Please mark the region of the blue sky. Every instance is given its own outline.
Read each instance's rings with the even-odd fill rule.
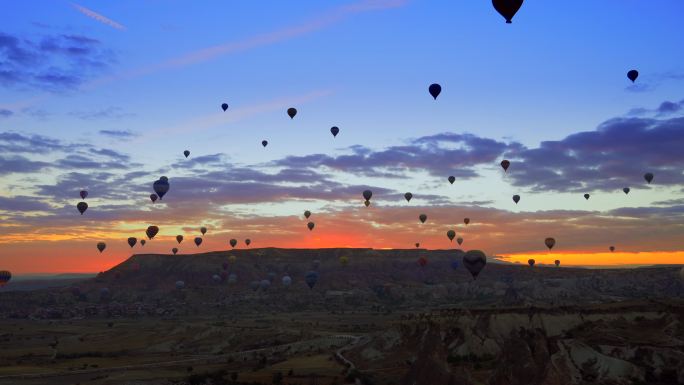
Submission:
[[[667,182],[655,189],[634,188],[630,201],[599,193],[589,202],[577,201],[578,189],[567,182],[551,192],[548,185],[528,178],[540,174],[547,159],[533,153],[545,141],[561,141],[578,132],[593,132],[606,120],[618,118],[656,119],[662,128],[675,123],[677,130],[662,130],[679,141],[680,101],[684,100],[684,36],[681,32],[682,1],[590,0],[563,2],[527,0],[510,25],[485,1],[425,1],[409,0],[212,2],[150,1],[13,2],[0,18],[0,73],[0,112],[0,132],[58,140],[61,145],[114,151],[126,168],[108,170],[107,178],[140,169],[156,175],[159,171],[185,177],[198,170],[171,168],[188,148],[194,158],[208,157],[203,169],[237,166],[272,173],[292,165],[291,158],[322,154],[334,157],[354,154],[354,145],[390,160],[404,146],[423,145],[413,159],[434,157],[433,149],[474,145],[461,137],[440,141],[430,139],[443,132],[499,142],[482,145],[491,155],[461,164],[468,182],[458,186],[458,197],[427,159],[400,177],[373,175],[348,167],[347,158],[338,158],[333,168],[324,160],[315,172],[347,188],[357,183],[400,191],[422,191],[435,197],[424,204],[464,204],[479,200],[484,207],[509,212],[555,210],[614,210],[623,207],[637,208],[679,198],[684,181],[668,164],[648,155],[638,159],[632,177],[585,186],[600,191],[641,183],[642,168],[654,169]],[[0,195],[8,199],[21,196],[49,203],[55,210],[72,202],[51,197],[36,189],[36,182],[58,185],[68,172],[87,172],[88,168],[43,167],[38,164],[30,171],[24,162],[15,170],[7,157]],[[267,200],[247,211],[264,215],[289,215],[305,206],[344,210],[348,200],[302,199],[288,194],[289,199]],[[525,177],[503,176],[497,163],[504,157],[534,159]],[[31,152],[28,160],[57,164],[68,152]],[[428,95],[427,86],[436,81],[444,88],[436,102]],[[633,67],[642,73],[634,86],[625,76]],[[521,193],[526,206],[511,206],[510,195]],[[111,24],[85,15],[84,8],[112,20]],[[590,150],[567,141],[571,155]],[[284,112],[292,105],[300,112],[292,121]],[[102,200],[103,205],[135,204],[131,201]],[[222,206],[241,211],[240,202],[222,202]],[[333,139],[328,130],[333,125],[340,127],[340,135]],[[672,102],[672,111],[657,110],[666,101]],[[633,150],[639,144],[615,137]],[[6,220],[22,221],[20,216],[7,214]],[[219,107],[224,101],[231,106],[225,114]],[[105,154],[89,152],[95,162]],[[596,135],[586,141],[609,141]],[[57,215],[48,211],[27,215]],[[219,187],[206,186],[208,191],[220,191]],[[616,161],[607,155],[600,162]],[[391,160],[378,168],[391,168]]]

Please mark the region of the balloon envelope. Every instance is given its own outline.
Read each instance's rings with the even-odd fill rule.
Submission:
[[[146,234],[150,240],[154,238],[159,231],[159,228],[156,226],[149,226],[146,231]]]
[[[297,111],[296,109],[291,107],[292,108],[288,108],[287,113],[288,115],[291,119],[295,117],[297,113]]]
[[[547,247],[549,250],[553,248],[556,242],[554,238],[548,237],[550,238],[546,238],[544,242]]]
[[[292,281],[291,277],[286,275],[282,279],[282,284],[287,287],[291,285]]]
[[[632,81],[634,83],[637,78],[638,78],[639,74],[640,73],[636,70],[629,70],[627,74],[628,79]]]
[[[84,190],[80,191],[80,196],[82,199],[86,199],[88,195],[88,191]]]
[[[517,205],[520,200],[520,196],[518,195],[514,195],[512,199]]]
[[[427,219],[427,215],[425,214],[420,214],[419,217],[419,219],[421,223],[425,223],[425,222]]]
[[[127,241],[129,245],[131,248],[134,247],[137,242],[137,239],[134,237],[129,237]]]
[[[264,140],[263,139],[261,143],[263,147],[266,147],[268,145],[268,141]]]
[[[464,221],[463,219],[465,225],[468,225],[470,222],[470,218],[466,217],[465,219],[464,217]]]
[[[479,274],[486,264],[486,255],[482,251],[478,250],[471,250],[466,252],[462,260],[463,264],[470,273],[475,280]]]
[[[557,267],[560,265],[560,260],[555,260],[555,262],[554,262]]]
[[[202,227],[201,226],[200,231],[202,234],[203,235],[205,235],[207,231],[207,228],[206,227]]]
[[[306,210],[304,213],[305,218],[308,219],[310,217],[311,213],[309,210]]]
[[[230,239],[229,244],[232,245],[230,246],[234,248],[237,244],[237,240],[235,239]]]
[[[179,244],[183,241],[184,237],[182,235],[178,235],[177,234],[176,239]]]
[[[201,237],[195,237],[194,242],[198,248],[200,246],[203,240]]]
[[[404,194],[404,196],[407,202],[411,202],[409,201],[411,200],[413,196],[412,193],[408,192]]]
[[[458,237],[460,238],[457,238],[457,242],[459,245],[463,245],[462,244],[464,240],[462,237]]]
[[[186,150],[183,152],[183,153],[186,158],[188,158],[189,154],[190,156],[190,151]]]
[[[585,195],[584,193],[584,197],[587,201],[590,197],[590,194],[586,193]]]
[[[164,195],[169,191],[170,186],[167,177],[163,177],[153,183],[153,188],[155,192],[158,196],[160,200],[162,200]]]
[[[5,286],[11,279],[12,275],[10,271],[2,270],[4,271],[0,271],[0,287]]]
[[[649,184],[651,183],[654,177],[654,174],[653,174],[649,172],[649,173],[644,174],[644,178],[647,182]]]
[[[371,199],[372,195],[372,191],[370,190],[364,190],[362,194],[363,198],[367,201],[369,201]]]
[[[154,204],[158,198],[158,196],[157,195],[153,193],[154,194],[150,194],[150,199]]]
[[[140,242],[143,247],[146,243],[146,240],[144,239],[143,238]]]
[[[307,226],[310,231],[313,230],[313,229],[315,226],[316,225],[312,222],[308,222],[307,225]]]
[[[248,246],[251,244],[251,239],[245,239],[245,243],[247,247]]]
[[[630,192],[630,188],[626,187],[624,189],[623,187],[623,191],[626,195],[627,194]]]
[[[510,165],[510,161],[506,160],[502,160],[500,164],[504,171],[507,171]]]
[[[514,16],[523,4],[523,0],[492,0],[492,3],[496,11],[504,17],[507,23],[511,23]]]
[[[172,248],[172,252],[175,256],[177,254],[178,250],[178,248],[174,248],[176,247]]]
[[[223,103],[221,106],[222,110],[225,112],[228,108],[229,107],[227,103]]]
[[[536,261],[533,259],[529,259],[528,262],[528,264],[532,267],[533,267]]]
[[[98,242],[96,246],[99,251],[99,252],[103,252],[106,247],[106,244],[103,242]]]
[[[440,94],[442,89],[440,85],[436,83],[429,85],[429,92],[432,97],[436,100],[436,99],[439,95]]]
[[[455,238],[456,234],[454,230],[448,230],[447,232],[447,236],[451,242]]]
[[[330,131],[335,138],[339,132],[339,128],[335,126],[331,127]]]
[[[311,290],[312,289],[318,281],[319,277],[318,273],[314,271],[310,271],[306,273],[305,277],[305,281]]]
[[[77,209],[80,213],[82,215],[87,210],[88,206],[89,205],[85,202],[79,202],[77,205]]]
[[[450,183],[451,184],[453,184],[455,182],[455,178],[454,176],[450,176],[449,175],[448,180]]]

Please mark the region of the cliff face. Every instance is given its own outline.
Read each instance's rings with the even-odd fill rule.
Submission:
[[[401,383],[414,385],[443,383],[504,385],[639,384],[684,384],[684,308],[654,304],[645,306],[608,307],[602,311],[599,306],[586,313],[580,310],[568,311],[560,315],[558,311],[534,310],[524,313],[518,310],[466,312],[445,316],[426,316],[414,321],[404,321],[391,330],[376,334],[370,344],[358,349],[357,366],[372,372],[377,367],[390,367],[398,362],[404,362],[404,368],[396,370]],[[371,357],[362,357],[360,352],[373,348],[377,352]]]

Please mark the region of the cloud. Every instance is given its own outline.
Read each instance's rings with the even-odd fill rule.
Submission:
[[[89,9],[79,5],[75,3],[71,3],[73,7],[83,14],[99,22],[119,30],[126,30],[126,27],[104,16]]]
[[[110,137],[123,140],[131,139],[137,136],[138,135],[128,130],[101,130],[100,129],[99,134]]]
[[[9,117],[13,115],[13,111],[6,109],[0,109],[0,118],[5,118]]]
[[[26,196],[0,197],[0,211],[11,212],[21,212],[46,211],[52,210],[51,206],[40,199],[35,197]]]
[[[132,113],[127,113],[123,111],[120,107],[110,107],[94,111],[85,112],[79,111],[72,112],[69,114],[83,120],[96,120],[105,119],[118,120],[129,117],[136,116]]]
[[[21,134],[9,132],[0,132],[0,152],[5,153],[18,153],[41,154],[57,151],[65,151],[69,150],[69,146],[64,145],[58,140],[39,135],[26,136]]]
[[[50,163],[39,161],[34,161],[22,156],[6,156],[0,155],[0,175],[5,175],[15,173],[21,174],[37,172],[42,170],[51,166]]]
[[[7,86],[26,86],[51,91],[57,91],[74,88],[82,83],[86,79],[107,69],[115,60],[114,54],[110,51],[103,48],[99,41],[82,35],[72,35],[62,34],[46,36],[39,40],[31,40],[4,33],[0,33],[0,62],[0,85]]]

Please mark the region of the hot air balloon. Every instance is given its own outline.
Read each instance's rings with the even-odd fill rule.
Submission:
[[[138,240],[134,237],[129,237],[127,241],[129,246],[132,248],[136,245],[137,241]]]
[[[100,253],[101,253],[105,250],[106,246],[106,243],[102,242],[98,242],[96,246]]]
[[[219,283],[222,279],[220,275],[216,274],[214,274],[213,276],[212,274],[212,279],[215,283]]]
[[[269,280],[265,279],[259,282],[261,283],[259,284],[260,288],[264,291],[268,290],[269,286],[270,288],[271,283]]]
[[[180,290],[184,288],[185,286],[185,282],[181,280],[177,281],[176,280],[175,285],[176,289]]]
[[[470,222],[470,218],[466,217],[465,219],[464,217],[464,221],[463,219],[465,225],[467,226]]]
[[[88,206],[89,205],[85,202],[79,202],[77,205],[77,209],[80,213],[82,215],[87,210]]]
[[[419,257],[417,262],[421,267],[421,268],[426,266],[428,262],[427,258],[426,258],[422,256],[420,257]]]
[[[512,198],[515,203],[515,204],[519,204],[518,203],[520,200],[520,196],[516,194],[517,195],[513,195],[513,198]]]
[[[623,187],[623,191],[626,195],[627,194],[630,192],[630,188],[626,187],[624,189]]]
[[[2,287],[6,285],[11,279],[12,275],[10,271],[2,270],[4,271],[0,271],[0,287]]]
[[[229,243],[232,248],[234,248],[237,244],[237,240],[235,239],[230,239]]]
[[[407,202],[411,202],[409,201],[411,200],[413,196],[412,193],[408,192],[404,194],[404,196]]]
[[[533,267],[535,263],[535,260],[534,259],[530,259],[529,258],[528,263],[530,266],[531,267]]]
[[[85,190],[81,190],[79,194],[82,199],[86,199],[88,195],[88,191]]]
[[[153,202],[151,203],[155,203],[158,198],[158,196],[157,195],[153,193],[154,194],[150,194],[150,200]]]
[[[288,116],[292,119],[296,116],[297,112],[297,110],[296,109],[291,107],[292,108],[288,108],[287,112]]]
[[[153,183],[153,188],[155,192],[158,196],[160,200],[162,200],[164,195],[169,191],[170,186],[167,178],[163,176],[161,178]]]
[[[479,274],[486,264],[486,256],[482,251],[478,250],[470,250],[464,254],[462,261],[467,270],[470,272],[475,280]]]
[[[587,201],[590,197],[590,194],[586,193],[585,192],[584,197]]]
[[[185,150],[183,153],[186,159],[187,157],[188,159],[189,154],[190,156],[190,152],[189,150]]]
[[[222,110],[225,112],[228,108],[229,107],[227,103],[223,103],[221,106]]]
[[[634,83],[637,78],[638,78],[639,74],[639,72],[638,71],[633,69],[633,70],[628,71],[627,75],[628,79],[632,81]]]
[[[175,256],[179,250],[179,249],[175,247],[173,249],[172,247],[172,252]]]
[[[349,258],[346,256],[341,256],[339,259],[340,264],[343,266],[347,266],[349,262]]]
[[[435,83],[430,85],[428,90],[429,90],[430,95],[436,100],[436,99],[439,95],[440,94],[442,89],[440,85]]]
[[[313,229],[315,225],[313,222],[309,222],[308,221],[307,226],[310,231],[313,230]]]
[[[263,147],[266,147],[268,145],[268,141],[266,140],[262,140],[261,144],[262,144]]]
[[[653,174],[649,172],[649,173],[644,174],[644,178],[647,182],[649,184],[651,183],[654,177],[654,174]]]
[[[560,260],[555,260],[555,264],[557,268],[560,264]]]
[[[448,230],[447,232],[447,236],[451,242],[455,238],[456,234],[454,230]]]
[[[200,230],[201,234],[204,235],[206,234],[207,230],[207,228],[205,227],[201,227]]]
[[[317,272],[313,271],[310,271],[306,273],[305,277],[305,281],[307,285],[308,285],[310,289],[313,289],[319,278],[319,276]]]
[[[517,12],[523,4],[523,0],[492,0],[492,3],[496,11],[500,14],[506,19],[506,23],[512,23],[512,19]]]
[[[177,235],[176,238],[178,244],[179,244],[183,241],[184,237],[181,235]]]
[[[504,170],[506,172],[510,165],[510,161],[506,160],[502,160],[500,164],[501,166]]]
[[[427,215],[425,214],[420,214],[419,217],[419,219],[421,223],[425,223],[425,222],[427,219]]]
[[[154,238],[155,235],[159,232],[159,228],[156,226],[149,226],[146,231],[146,234],[147,236],[150,240]]]
[[[362,194],[363,198],[367,201],[369,201],[371,199],[372,195],[372,191],[370,190],[364,190]]]
[[[230,255],[228,258],[229,262],[232,264],[234,264],[236,261],[236,256],[234,255]]]
[[[462,237],[458,237],[460,238],[457,238],[457,242],[459,245],[463,245],[462,244],[464,240]]]
[[[365,207],[369,207],[370,206],[370,202],[371,201],[368,200],[364,201],[364,203]]]
[[[449,176],[448,179],[449,183],[452,184],[455,182],[455,177],[453,176]]]
[[[282,282],[283,286],[288,287],[291,285],[292,281],[291,277],[287,275],[285,275],[284,277],[283,275]]]
[[[198,248],[200,246],[203,240],[201,237],[195,237],[194,240],[194,242]]]
[[[418,248],[420,247],[420,243],[415,243],[415,247]]]
[[[146,240],[144,239],[143,238],[140,242],[142,247],[143,246],[146,244]]]
[[[457,260],[453,260],[450,264],[450,265],[453,270],[457,270],[459,267],[459,262]]]
[[[245,239],[245,243],[247,247],[248,246],[251,244],[251,239]]]
[[[554,246],[556,242],[554,238],[548,237],[550,238],[546,238],[544,242],[548,249],[551,250]]]
[[[228,275],[228,283],[231,284],[235,284],[237,281],[237,275],[234,273],[232,273]]]
[[[335,126],[331,127],[330,131],[335,138],[339,132],[339,128]]]
[[[613,252],[615,251],[615,247],[614,246],[610,246],[609,249],[612,253]]]
[[[305,218],[308,219],[310,217],[311,213],[309,210],[306,210],[304,213]]]

